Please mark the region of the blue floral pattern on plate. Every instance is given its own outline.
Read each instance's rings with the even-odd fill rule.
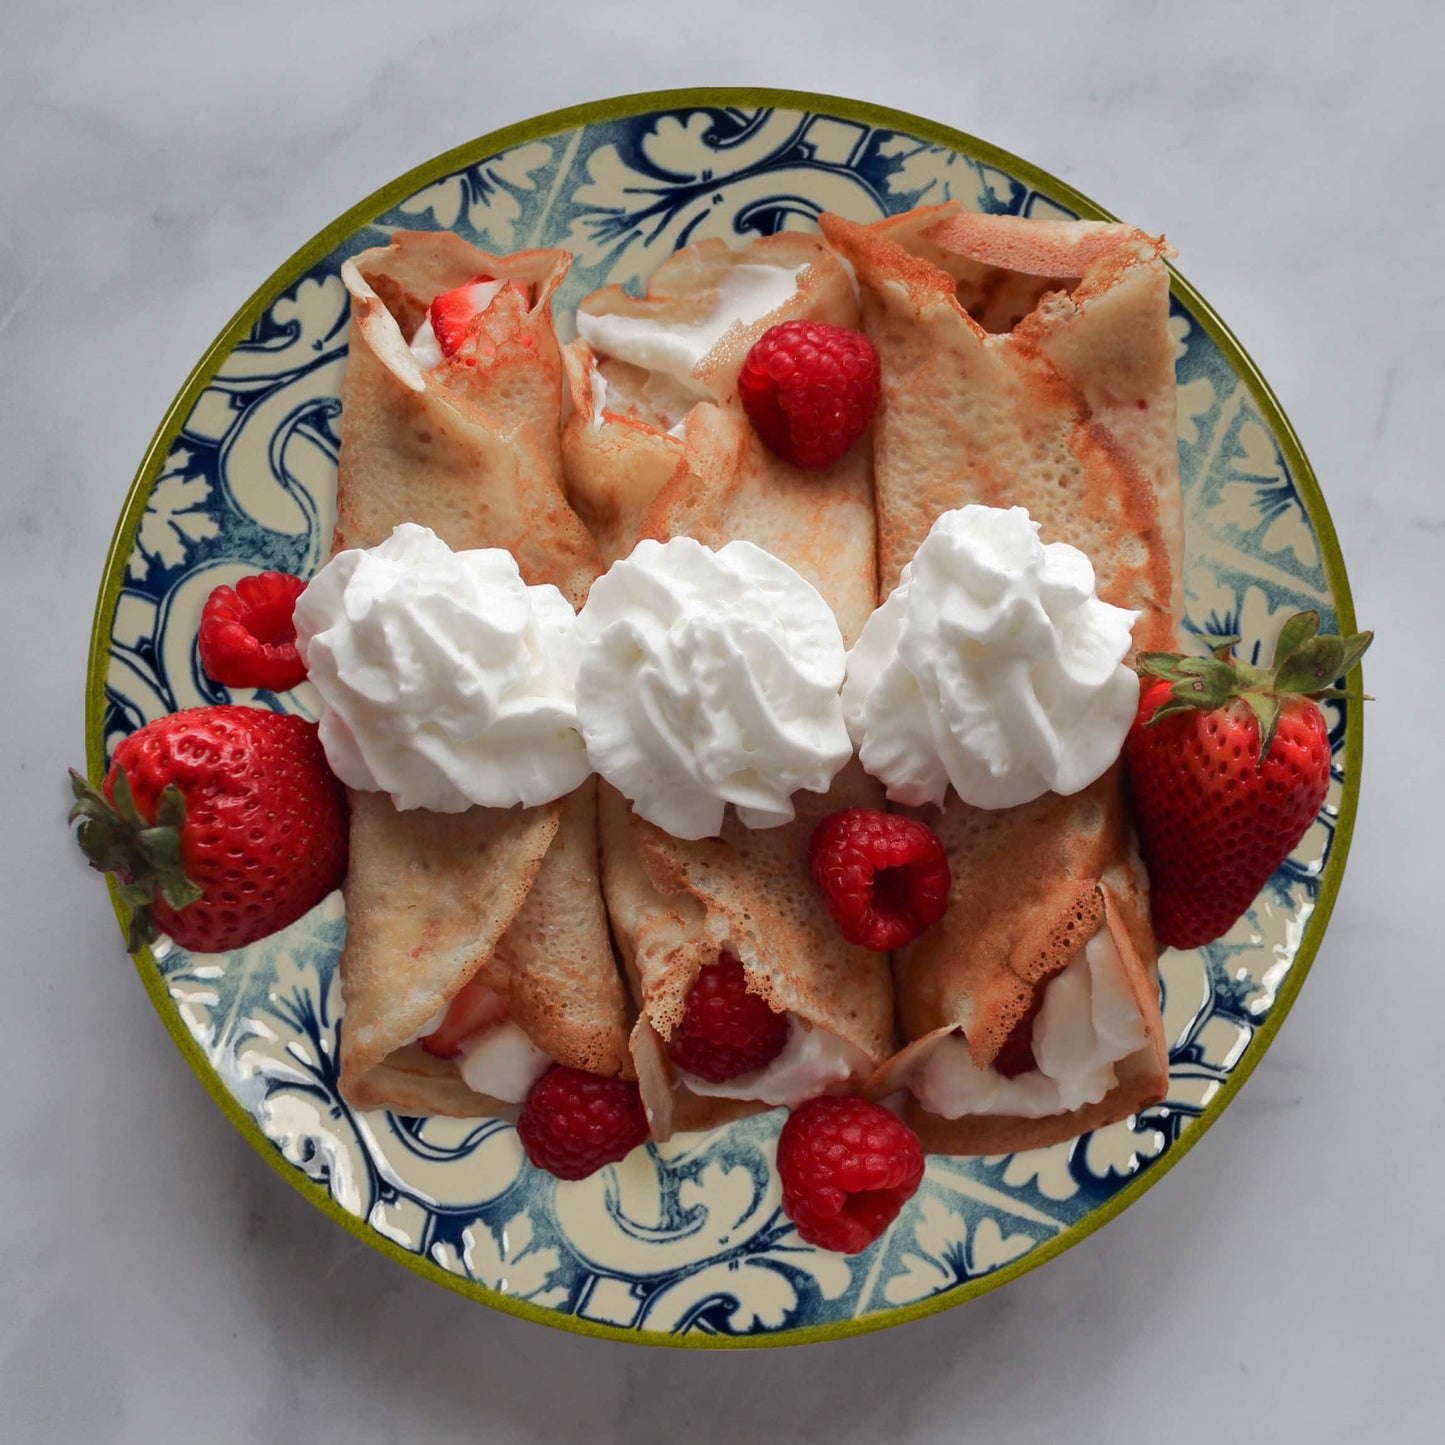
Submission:
[[[492,1121],[421,1120],[352,1111],[336,1089],[343,1017],[336,968],[345,923],[338,894],[284,932],[238,953],[202,957],[163,943],[141,966],[158,970],[168,1003],[219,1081],[287,1165],[325,1189],[338,1207],[433,1273],[534,1307],[554,1323],[604,1326],[637,1339],[763,1335],[786,1340],[807,1327],[885,1324],[1080,1231],[1122,1189],[1159,1167],[1247,1057],[1293,964],[1319,891],[1343,791],[1344,704],[1332,704],[1336,765],[1330,799],[1316,825],[1249,914],[1220,942],[1161,961],[1172,1083],[1165,1104],[1071,1143],[1012,1157],[931,1160],[923,1186],[888,1235],[851,1260],[804,1245],[782,1213],[773,1155],[782,1112],[647,1149],[585,1181],[563,1185],[527,1166],[512,1127]],[[338,276],[341,261],[399,228],[451,228],[492,251],[561,244],[577,256],[558,306],[565,330],[577,300],[602,283],[636,287],[672,249],[715,235],[736,243],[783,228],[812,228],[823,209],[866,219],[955,198],[976,209],[1060,218],[1076,213],[990,159],[844,113],[735,105],[692,105],[596,121],[483,155],[390,206],[271,298],[248,336],[221,358],[156,471],[124,556],[115,610],[100,621],[109,645],[103,717],[104,752],[142,722],[178,708],[231,699],[315,715],[309,691],[228,694],[200,672],[194,642],[201,605],[213,587],[264,567],[310,575],[326,554],[334,511],[340,381],[346,358],[347,297]],[[1271,643],[1284,616],[1308,606],[1337,622],[1314,518],[1251,388],[1199,319],[1176,298],[1172,315],[1179,379],[1179,438],[1188,532],[1187,619],[1197,631],[1238,632],[1258,648]]]

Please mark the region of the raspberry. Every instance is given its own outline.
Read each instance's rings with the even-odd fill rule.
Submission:
[[[222,585],[213,590],[204,607],[199,632],[200,659],[207,674],[216,682],[231,687],[254,687],[279,692],[292,688],[306,680],[306,669],[297,652],[293,616],[296,600],[307,585],[303,580],[285,573],[265,572],[240,578],[234,589]]]
[[[853,1255],[878,1238],[920,1186],[926,1162],[919,1139],[909,1127],[883,1107],[857,1097],[824,1097],[809,1100],[791,1112],[778,1141],[778,1165],[783,1191],[783,1208],[804,1240],[819,1247]]]
[[[923,822],[867,808],[851,808],[826,816],[815,829],[810,846],[811,872],[846,940],[880,952],[902,948],[944,915],[952,879],[943,843]]]
[[[649,1137],[649,1127],[636,1081],[604,1078],[562,1065],[552,1065],[532,1087],[516,1127],[525,1151],[533,1165],[567,1181],[585,1178],[606,1164],[619,1161]]]
[[[781,1052],[789,1036],[786,1016],[773,1010],[760,995],[748,992],[742,963],[732,955],[722,954],[717,962],[703,967],[686,998],[683,1018],[667,1042],[667,1050],[675,1066],[715,1084],[765,1066]]]
[[[878,402],[881,366],[875,349],[861,332],[843,327],[805,321],[791,321],[770,328],[750,350],[739,376],[739,394],[744,409],[762,442],[781,459],[808,471],[823,470],[839,460],[867,431]]]

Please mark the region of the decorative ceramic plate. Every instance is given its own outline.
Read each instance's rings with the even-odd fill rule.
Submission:
[[[1165,952],[1161,965],[1172,1080],[1165,1103],[1068,1144],[1014,1156],[930,1160],[924,1183],[893,1228],[866,1253],[850,1259],[804,1245],[783,1215],[773,1156],[782,1110],[646,1149],[582,1182],[560,1183],[526,1164],[512,1127],[492,1121],[425,1120],[351,1110],[336,1089],[342,1016],[336,966],[345,926],[339,894],[282,933],[233,954],[203,956],[164,946],[136,957],[140,975],[177,1044],[222,1109],[263,1157],[341,1225],[416,1272],[499,1309],[565,1328],[653,1344],[782,1344],[862,1333],[970,1300],[1056,1255],[1117,1214],[1183,1156],[1239,1089],[1287,1013],[1321,938],[1345,864],[1363,745],[1358,707],[1332,702],[1333,786],[1319,820],[1230,935],[1198,952]],[[979,210],[1043,217],[1109,217],[1070,187],[988,144],[904,113],[802,93],[718,90],[630,96],[542,117],[465,145],[398,179],[347,213],[264,282],[201,360],[156,433],[122,513],[101,586],[89,669],[88,764],[97,778],[121,736],[176,708],[233,700],[315,715],[306,687],[284,696],[220,689],[199,670],[195,641],[202,603],[213,587],[265,567],[309,576],[327,555],[334,511],[340,383],[346,361],[347,297],[338,274],[343,259],[403,228],[449,228],[493,252],[561,245],[577,256],[557,309],[566,336],[577,300],[607,282],[636,288],[673,249],[712,235],[737,243],[783,228],[812,229],[824,209],[865,220],[953,198]],[[1171,321],[1177,357],[1179,446],[1186,507],[1188,626],[1271,646],[1284,616],[1314,606],[1332,631],[1355,630],[1347,580],[1326,507],[1301,449],[1265,382],[1208,305],[1176,276]]]

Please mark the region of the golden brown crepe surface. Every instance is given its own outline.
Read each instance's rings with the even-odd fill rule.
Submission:
[[[578,606],[601,564],[596,547],[562,492],[558,435],[562,371],[549,302],[571,259],[556,250],[493,258],[447,233],[400,233],[391,246],[364,253],[342,267],[354,308],[344,389],[336,549],[377,544],[402,520],[429,526],[455,550],[495,546],[510,549],[528,583],[554,583]],[[353,793],[347,941],[341,964],[346,1010],[342,1089],[359,1106],[468,1116],[506,1112],[506,1106],[467,1089],[452,1062],[435,1059],[408,1041],[463,985],[479,974],[508,999],[510,1014],[554,1059],[601,1073],[629,1072],[626,994],[616,971],[596,874],[595,788],[591,781],[566,800],[533,809],[472,809],[456,815],[396,810],[385,795]],[[427,375],[406,346],[435,294],[481,276],[526,278],[533,291],[531,307],[507,290],[495,299],[481,337]]]
[[[1178,471],[1174,359],[1168,323],[1167,244],[1131,227],[1096,222],[1043,222],[967,213],[954,203],[863,226],[828,215],[822,221],[826,236],[854,265],[863,288],[864,327],[883,360],[882,400],[874,436],[881,582],[885,596],[939,514],[967,502],[1028,508],[1046,542],[1067,541],[1090,555],[1103,599],[1144,613],[1134,633],[1138,648],[1171,647],[1182,608],[1183,523]]]
[[[732,330],[694,373],[713,399],[691,407],[680,439],[637,417],[608,409],[600,427],[592,425],[591,350],[580,342],[568,349],[575,408],[563,432],[570,492],[594,520],[608,555],[625,555],[640,537],[690,536],[714,548],[732,540],[750,540],[797,569],[827,599],[850,643],[873,607],[876,582],[871,466],[866,442],[826,473],[804,473],[764,450],[736,402],[736,377],[748,350],[769,326],[801,317],[856,326],[856,297],[845,269],[812,237],[784,234],[735,251],[713,241],[676,255],[654,275],[645,302],[611,288],[583,301],[583,309],[683,317],[705,308],[722,271],[735,264],[806,265],[797,296],[762,320]],[[882,806],[882,789],[853,763],[840,774],[828,796],[795,793],[796,821],[775,829],[749,830],[730,813],[720,837],[693,842],[676,839],[634,815],[625,799],[602,785],[603,877],[609,913],[642,1012],[633,1031],[633,1054],[656,1137],[666,1137],[674,1129],[707,1127],[768,1106],[695,1094],[680,1084],[663,1048],[700,969],[726,951],[741,959],[750,989],[781,1009],[850,1041],[878,1064],[893,1047],[891,987],[885,957],[843,942],[807,869],[808,837],[824,814],[849,805]],[[629,392],[602,363],[610,400],[626,406]]]
[[[1089,222],[1052,223],[970,214],[955,204],[908,213],[867,227],[824,216],[823,232],[855,266],[862,285],[864,324],[882,362],[882,399],[873,431],[882,601],[940,513],[969,503],[1027,507],[1045,542],[1068,541],[1091,556],[1102,598],[1142,613],[1133,637],[1140,648],[1171,647],[1182,608],[1182,502],[1178,480],[1174,365],[1168,322],[1167,245],[1131,227]],[[1107,920],[1141,1010],[1150,1046],[1120,1066],[1120,1084],[1096,1107],[1037,1121],[992,1115],[936,1120],[910,1099],[908,1110],[928,1149],[945,1152],[1007,1152],[1070,1137],[1160,1099],[1168,1081],[1147,898],[1130,834],[1120,767],[1069,799],[1050,794],[1012,810],[976,810],[950,793],[943,810],[917,811],[943,838],[954,876],[945,918],[895,957],[900,1030],[910,1043],[870,1081],[869,1093],[881,1098],[902,1087],[935,1040],[962,1027],[975,1065],[986,1067],[1036,1003],[1043,988]]]

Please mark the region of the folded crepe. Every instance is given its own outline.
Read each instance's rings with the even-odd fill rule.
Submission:
[[[508,1105],[468,1088],[454,1061],[433,1057],[416,1043],[468,983],[484,983],[505,1001],[508,1018],[553,1060],[598,1074],[631,1076],[626,995],[611,948],[598,880],[595,781],[546,807],[502,809],[475,807],[457,815],[397,810],[385,794],[352,792],[350,863],[345,889],[347,937],[340,964],[345,1013],[340,1087],[352,1105],[465,1116],[506,1113]],[[553,583],[578,607],[600,567],[596,546],[563,494],[560,464],[561,362],[550,302],[571,261],[564,251],[534,251],[503,258],[485,254],[450,233],[398,233],[389,246],[361,253],[341,269],[352,303],[348,364],[343,383],[338,513],[332,551],[378,544],[403,520],[428,526],[455,550],[500,546],[512,552],[527,584]],[[408,347],[433,297],[483,276],[526,283],[499,293],[454,354],[426,372]]]
[[[740,409],[735,383],[748,350],[768,327],[794,318],[857,326],[857,296],[847,270],[813,237],[784,233],[736,250],[713,240],[679,253],[657,270],[642,301],[609,287],[582,302],[579,330],[588,334],[587,316],[617,316],[713,328],[716,340],[691,368],[666,372],[599,353],[583,339],[565,349],[574,406],[562,436],[569,492],[609,559],[625,555],[640,538],[689,536],[713,547],[738,539],[751,541],[797,569],[830,604],[850,645],[874,606],[876,576],[871,461],[864,443],[824,474],[803,473],[765,451]],[[711,1126],[770,1105],[695,1091],[672,1066],[665,1047],[700,969],[726,952],[740,959],[750,988],[800,1027],[824,1030],[856,1051],[866,1072],[883,1062],[893,1049],[892,996],[886,958],[843,941],[808,870],[808,841],[821,817],[846,806],[882,806],[881,789],[852,762],[827,794],[795,793],[796,820],[782,827],[750,831],[730,812],[719,837],[685,842],[636,817],[626,799],[603,783],[601,808],[602,872],[608,910],[640,1011],[630,1044],[655,1137]],[[795,276],[765,311],[718,331],[720,314],[737,295],[738,268],[776,267]]]
[[[975,215],[952,203],[864,226],[825,215],[823,233],[854,266],[861,284],[864,328],[881,356],[882,396],[873,434],[882,600],[941,512],[973,503],[1027,507],[1046,542],[1069,542],[1091,557],[1102,599],[1141,612],[1133,637],[1137,648],[1169,648],[1182,610],[1182,501],[1178,479],[1175,382],[1164,241],[1123,225]],[[1093,786],[1070,798],[1048,795],[1016,809],[976,810],[950,792],[942,812],[918,811],[943,837],[954,876],[945,918],[894,958],[899,1020],[908,1045],[870,1081],[869,1094],[884,1098],[935,1069],[964,1073],[955,1034],[966,1038],[968,1062],[984,1076],[962,1080],[976,1106],[953,1120],[930,1114],[911,1096],[905,1109],[928,1149],[954,1153],[1008,1152],[1047,1145],[1126,1116],[1165,1097],[1168,1075],[1145,880],[1130,838],[1120,767],[1115,766]],[[1020,1098],[1003,1077],[1030,1072],[1035,1107],[1048,1107],[1037,1018],[1065,973],[1087,1029],[1090,976],[1097,998],[1132,1001],[1137,1027],[1116,1032],[1101,1097],[1033,1117],[1006,1111]],[[1108,974],[1089,974],[1085,951],[1095,937],[1112,946]]]
[[[1177,408],[1172,338],[1168,329],[1168,243],[1129,226],[1098,222],[1051,222],[969,213],[955,203],[911,212],[867,226],[825,215],[823,233],[853,263],[863,288],[864,327],[882,360],[882,398],[874,430],[881,594],[885,597],[941,512],[969,503],[1026,507],[1048,541],[1067,541],[1090,556],[1103,600],[1142,612],[1133,637],[1141,651],[1169,648],[1182,613],[1183,512],[1178,475]]]

